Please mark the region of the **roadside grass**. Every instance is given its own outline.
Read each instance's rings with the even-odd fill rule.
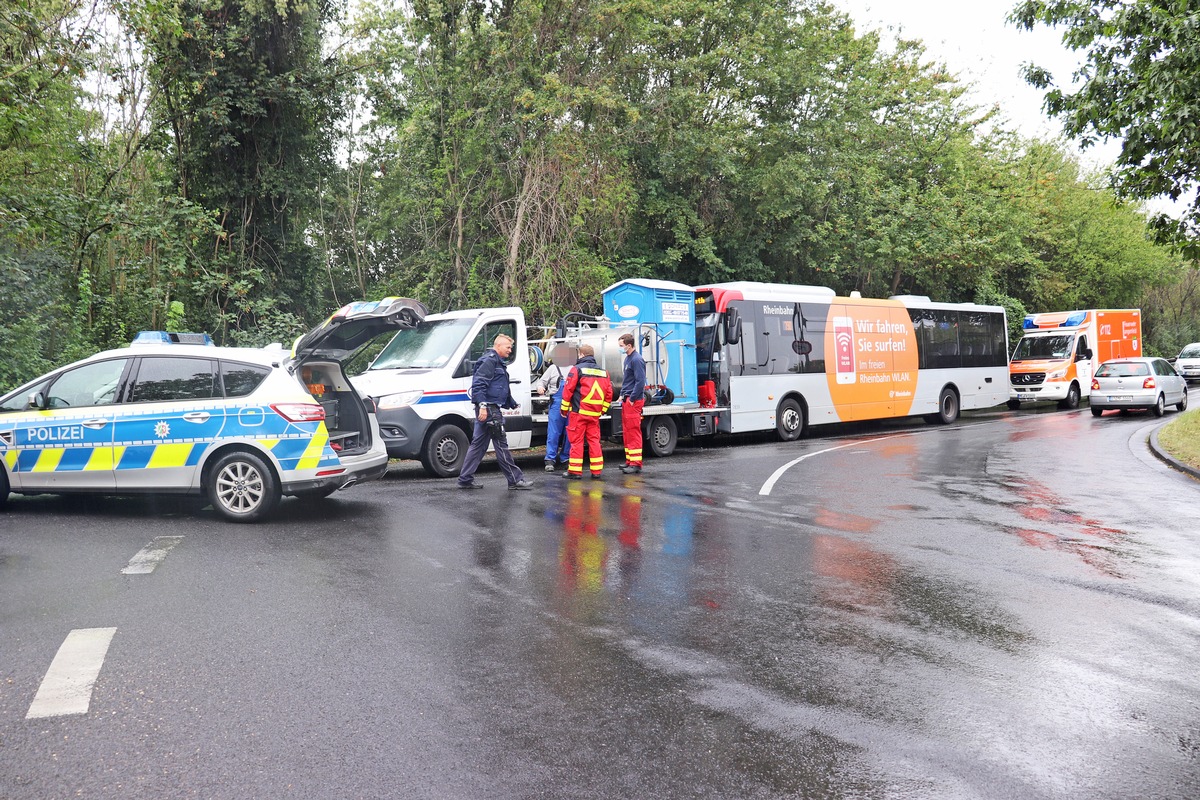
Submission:
[[[1200,407],[1186,412],[1162,428],[1158,434],[1159,445],[1168,453],[1181,462],[1195,469],[1200,469]]]

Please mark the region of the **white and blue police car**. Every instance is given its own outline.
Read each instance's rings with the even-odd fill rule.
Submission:
[[[0,508],[12,494],[91,493],[119,495],[149,493],[205,495],[219,516],[232,521],[253,522],[269,516],[284,495],[316,498],[387,473],[388,457],[372,405],[352,387],[342,364],[377,336],[419,324],[427,312],[419,302],[403,298],[349,304],[295,343],[290,353],[278,345],[262,349],[215,347],[207,335],[144,332],[128,347],[106,351],[56,370],[0,397]]]

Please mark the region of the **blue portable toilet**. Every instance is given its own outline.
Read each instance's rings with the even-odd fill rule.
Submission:
[[[639,325],[638,348],[647,364],[649,374],[652,363],[664,365],[665,371],[662,382],[674,396],[674,403],[698,403],[695,337],[695,292],[688,286],[674,282],[645,279],[629,279],[614,284],[603,291],[604,315],[614,326]]]

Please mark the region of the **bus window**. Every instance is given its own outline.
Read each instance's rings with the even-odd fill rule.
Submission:
[[[820,304],[797,304],[800,333],[797,346],[801,351],[799,372],[823,374],[825,370],[825,359],[824,355],[825,335],[829,306]]]
[[[920,369],[949,368],[956,368],[962,365],[960,355],[958,311],[911,308],[909,310],[917,340]]]
[[[992,312],[978,311],[959,312],[961,365],[967,367],[1006,366],[1004,316]]]
[[[738,301],[729,303],[730,307],[737,307],[742,316],[742,336],[738,344],[724,346],[729,355],[730,376],[755,374],[759,372],[758,340],[761,335],[758,331],[757,316],[754,312],[753,304]]]
[[[768,374],[782,374],[799,372],[800,355],[791,346],[798,339],[793,312],[795,304],[761,303],[754,304],[758,313],[756,321],[762,333],[759,344],[760,372]]]

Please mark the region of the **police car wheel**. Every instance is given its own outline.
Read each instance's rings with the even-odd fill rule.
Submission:
[[[0,467],[0,509],[4,508],[8,500],[10,488],[7,476],[3,467]]]
[[[208,497],[218,515],[229,521],[240,522],[253,522],[264,518],[272,512],[280,500],[281,492],[277,481],[270,467],[257,455],[248,452],[234,451],[221,456],[212,467],[207,485]]]

